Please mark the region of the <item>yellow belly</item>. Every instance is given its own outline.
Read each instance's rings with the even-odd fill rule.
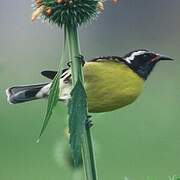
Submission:
[[[83,69],[84,73],[85,81],[85,87],[87,95],[88,101],[88,106],[89,112],[105,112],[114,110],[120,108],[129,104],[133,102],[138,96],[141,92],[142,88],[143,88],[144,80],[141,78],[123,63],[119,63],[115,62],[106,61],[104,62],[90,62],[86,63]]]

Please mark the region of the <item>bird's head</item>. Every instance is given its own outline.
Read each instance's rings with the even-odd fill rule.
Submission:
[[[158,62],[162,60],[170,60],[172,61],[173,59],[169,57],[153,52],[143,49],[139,50],[133,51],[125,55],[123,58],[128,66],[132,69],[141,77],[146,80],[148,76],[156,64]]]

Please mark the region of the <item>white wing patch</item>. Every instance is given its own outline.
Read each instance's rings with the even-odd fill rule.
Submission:
[[[132,60],[133,61],[135,58],[135,56],[138,56],[143,54],[147,52],[145,51],[135,51],[137,52],[133,52],[130,56],[125,58],[126,62],[128,62],[130,65]]]
[[[50,83],[46,85],[40,89],[40,90],[36,95],[37,98],[41,98],[46,97],[49,93],[49,89],[51,85],[51,83]]]
[[[70,99],[71,96],[70,93],[72,89],[72,86],[71,81],[66,81],[66,80],[70,75],[71,77],[71,71],[69,70],[67,70],[66,73],[67,74],[63,73],[64,75],[64,77],[60,79],[60,88],[59,86],[60,90],[59,99],[63,101],[68,101],[66,100]]]

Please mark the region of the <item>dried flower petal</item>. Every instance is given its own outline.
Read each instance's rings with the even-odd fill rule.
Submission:
[[[103,10],[104,12],[104,6],[103,2],[99,1],[97,4],[97,7],[98,11],[102,12]]]
[[[42,0],[35,0],[35,4],[38,8],[39,7],[42,5]]]
[[[38,15],[39,17],[40,15],[43,11],[44,10],[44,6],[43,5],[41,6],[35,10],[32,14],[31,20],[33,21],[37,19]]]

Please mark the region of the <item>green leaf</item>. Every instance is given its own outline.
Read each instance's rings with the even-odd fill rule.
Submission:
[[[41,136],[46,128],[48,124],[54,108],[56,105],[58,101],[59,97],[59,79],[60,77],[59,72],[58,72],[52,82],[50,89],[50,91],[48,99],[48,103],[46,115],[44,120],[43,125],[41,129],[39,137],[37,141],[38,143],[39,141]]]
[[[74,161],[75,166],[78,166],[81,161],[81,151],[82,139],[85,132],[85,125],[87,118],[87,100],[86,93],[83,86],[81,81],[78,79],[71,93],[71,97],[72,97],[68,104],[69,114],[69,126],[70,140],[70,144]]]
[[[38,143],[40,140],[40,138],[47,126],[51,117],[53,110],[57,103],[59,98],[59,86],[60,76],[64,67],[65,61],[64,56],[66,49],[66,35],[67,37],[66,31],[66,27],[64,30],[64,45],[61,53],[61,57],[58,71],[52,82],[49,92],[48,101],[47,110],[45,118],[41,129],[39,137],[37,141]]]

